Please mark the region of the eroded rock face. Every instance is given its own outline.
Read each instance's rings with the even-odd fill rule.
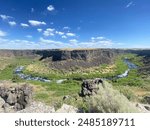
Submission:
[[[92,95],[97,94],[98,91],[100,87],[105,87],[105,83],[103,79],[97,78],[96,79],[92,79],[84,80],[81,86],[81,91],[80,96],[84,97],[87,96],[91,96]]]
[[[5,103],[4,99],[0,97],[0,108],[2,108]]]
[[[116,55],[123,52],[122,50],[112,49],[94,49],[70,50],[65,50],[54,49],[50,50],[0,50],[0,56],[9,57],[14,57],[19,56],[35,58],[35,57],[40,58],[38,59],[49,63],[49,67],[51,67],[57,69],[62,69],[67,70],[72,68],[81,67],[87,68],[89,67],[98,66],[102,64],[109,64],[113,62]]]
[[[30,104],[32,97],[32,87],[29,86],[25,84],[25,85],[14,87],[6,87],[0,86],[0,107],[4,109],[4,112],[13,112],[24,109],[25,108]]]
[[[147,103],[150,104],[150,96],[145,96],[144,98]]]

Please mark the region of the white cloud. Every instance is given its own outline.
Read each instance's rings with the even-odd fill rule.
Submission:
[[[34,11],[34,8],[31,8],[31,13],[35,12]]]
[[[130,2],[126,5],[126,8],[128,8],[133,5],[133,2],[132,1]]]
[[[54,33],[55,29],[51,28],[47,28],[43,33],[44,36],[54,36]]]
[[[67,48],[107,48],[118,47],[116,48],[122,47],[122,44],[118,42],[115,42],[107,38],[103,37],[91,37],[89,40],[85,41],[78,41],[77,39],[73,38],[69,40],[68,41],[68,42],[59,41],[55,40],[51,40],[51,37],[44,37],[39,38],[39,40],[35,42],[31,41],[32,36],[30,35],[25,36],[26,38],[30,38],[30,42],[29,40],[22,40],[18,39],[14,40],[6,39],[3,37],[6,36],[6,33],[0,30],[0,48],[3,49],[50,49]],[[56,32],[55,29],[51,28],[47,28],[47,29],[42,31],[44,36],[54,36],[55,32]],[[61,35],[62,38],[66,38],[68,37],[64,34],[65,35]]]
[[[59,35],[63,35],[64,33],[65,32],[56,31],[55,33]]]
[[[48,11],[52,11],[55,10],[54,6],[53,5],[49,5],[47,8]]]
[[[66,33],[66,35],[72,37],[77,36],[73,33]]]
[[[62,28],[65,30],[70,30],[70,27],[66,26]]]
[[[91,44],[94,44],[98,46],[112,46],[113,44],[113,42],[111,40],[101,36],[99,37],[91,37],[91,42],[90,40]]]
[[[19,24],[23,27],[29,27],[29,25],[24,23]]]
[[[96,39],[101,40],[105,39],[105,37],[101,37],[103,36],[99,37],[96,37]]]
[[[1,30],[0,31],[0,37],[3,37],[7,35],[7,33]]]
[[[72,44],[59,41],[50,40],[48,39],[40,38],[39,44],[44,45],[45,45],[50,48],[53,49],[66,48],[72,48],[75,46],[73,45]]]
[[[102,40],[106,38],[101,36],[99,37],[91,37],[91,39],[94,43],[95,40]]]
[[[63,43],[63,42],[51,40],[46,39],[42,38],[40,38],[40,42],[46,43],[49,44],[57,44],[62,45]]]
[[[103,41],[98,41],[97,44],[99,44],[103,46],[110,46],[114,44],[111,40],[101,40]]]
[[[41,47],[38,45],[40,44],[37,44],[34,42],[26,40],[19,40],[21,39],[12,40],[1,38],[0,39],[0,48],[3,49],[33,49]]]
[[[42,21],[31,20],[27,21],[31,24],[29,25],[35,26],[46,25],[46,23]]]
[[[2,20],[7,20],[13,18],[13,17],[1,14],[0,17]]]
[[[42,32],[42,29],[38,28],[37,30],[38,32]]]
[[[91,37],[91,40],[95,40],[95,37]]]
[[[116,42],[112,42],[114,41],[105,38],[103,39],[101,38],[100,40],[100,37],[94,37],[98,39],[93,42],[89,40],[89,41],[80,42],[76,39],[72,39],[65,43],[65,42],[51,40],[49,39],[40,38],[40,42],[43,43],[50,45],[51,45],[51,48],[102,48],[100,47],[104,48],[108,48],[111,47],[111,49],[114,45],[118,45],[118,43]]]
[[[72,47],[69,45],[71,44],[64,43],[60,41],[56,41],[42,38],[40,38],[38,42],[34,42],[27,40],[19,40],[21,39],[12,40],[1,38],[0,39],[0,48],[3,49],[20,49],[18,50],[22,49],[20,50],[25,49],[49,49],[64,48],[66,46]]]
[[[74,39],[72,39],[68,41],[70,41],[70,43],[78,43],[78,40]]]
[[[63,35],[62,37],[63,39],[67,39],[67,36]]]
[[[27,35],[24,37],[31,38],[33,37],[31,35]]]
[[[46,31],[44,31],[43,35],[46,36],[54,36],[54,33]]]
[[[15,26],[17,23],[14,21],[10,21],[7,23],[11,26]]]
[[[56,29],[51,28],[47,28],[46,30],[50,32],[52,32]]]

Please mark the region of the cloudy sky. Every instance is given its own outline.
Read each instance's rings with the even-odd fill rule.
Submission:
[[[0,49],[40,49],[63,48],[150,48],[150,0],[0,0]]]

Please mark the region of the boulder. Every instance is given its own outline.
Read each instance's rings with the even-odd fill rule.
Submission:
[[[105,87],[105,83],[103,79],[97,78],[96,79],[92,79],[84,80],[81,86],[81,89],[80,96],[85,97],[86,96],[90,96],[96,94],[97,94],[98,91],[100,87]]]
[[[25,96],[29,96],[30,97],[32,93],[32,88],[27,86],[27,84],[26,84],[21,88],[24,93]]]
[[[6,102],[3,106],[5,114],[6,113],[14,113],[15,111],[14,106],[12,106],[7,103]]]
[[[16,111],[21,110],[27,107],[30,103],[32,99],[32,87],[29,87],[31,86],[24,84],[26,85],[16,86],[11,87],[7,86],[8,87],[2,86],[4,87],[0,86],[0,97],[3,99],[0,99],[0,105],[4,107],[3,108],[5,111],[6,112]]]
[[[7,97],[8,91],[8,89],[4,87],[0,87],[0,96],[5,100],[8,96]]]
[[[150,105],[146,104],[137,103],[136,106],[140,112],[145,113],[149,113],[150,111]]]
[[[144,106],[146,110],[150,111],[150,106],[148,105],[146,105]]]
[[[12,105],[16,103],[17,103],[17,94],[11,93],[10,94],[9,92],[8,97],[6,101],[8,104]]]
[[[63,97],[63,100],[69,99],[70,97],[71,96],[67,95]]]
[[[5,104],[5,100],[4,102],[3,98],[0,97],[0,108],[3,108],[1,107]]]
[[[149,105],[150,103],[150,96],[145,96],[144,99]]]
[[[24,109],[23,105],[19,104],[20,103],[15,103],[14,107],[15,111],[21,110]]]

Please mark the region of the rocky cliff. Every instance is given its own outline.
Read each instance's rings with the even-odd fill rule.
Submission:
[[[35,56],[36,52],[35,50],[0,50],[0,57],[10,57],[23,56],[29,57],[30,56]]]
[[[120,54],[123,53],[134,53],[139,55],[146,56],[144,55],[150,56],[150,50],[135,50],[127,49],[129,50],[121,49],[87,49],[69,50],[66,49],[62,50],[54,49],[52,50],[0,50],[0,57],[14,57],[18,56],[31,57],[37,57],[40,59],[38,60],[44,61],[49,63],[51,68],[52,67],[58,69],[67,69],[72,67],[87,67],[98,66],[101,64],[109,64],[113,62],[115,57]]]
[[[28,58],[38,57],[39,60],[45,62],[49,63],[49,67],[57,69],[64,69],[66,70],[78,67],[82,67],[86,68],[95,66],[99,66],[101,64],[109,64],[113,62],[114,57],[118,54],[122,52],[122,50],[110,49],[87,49],[82,50],[0,50],[0,57],[30,57]]]
[[[41,60],[48,58],[50,58],[53,60],[51,61],[56,61],[71,60],[83,60],[85,61],[90,60],[94,58],[99,58],[103,59],[104,58],[108,59],[113,58],[115,54],[120,52],[120,50],[106,49],[92,49],[88,50],[38,50],[34,52],[34,54],[39,55],[41,56]]]
[[[41,58],[41,60],[48,58],[51,58],[53,62],[54,61],[59,61],[72,59],[73,60],[90,60],[94,58],[92,57],[103,58],[109,58],[107,59],[114,57],[114,55],[119,53],[123,51],[122,50],[114,49],[89,49],[85,50],[87,49],[81,50],[57,50],[53,49],[55,50],[0,50],[0,56],[29,56],[27,57],[32,56],[40,56]]]

